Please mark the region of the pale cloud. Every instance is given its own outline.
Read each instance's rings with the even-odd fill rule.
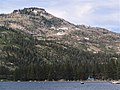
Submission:
[[[88,15],[94,12],[94,7],[92,5],[88,4],[82,4],[84,5],[77,6],[76,5],[74,9],[76,10],[74,11],[76,16],[81,17],[83,17],[83,15]]]
[[[91,13],[95,12],[94,11],[94,6],[90,5],[92,4],[86,3],[86,4],[82,4],[78,5],[80,4],[76,5],[68,5],[66,9],[65,7],[67,6],[58,7],[54,8],[48,8],[47,10],[53,14],[54,15],[68,20],[72,22],[77,24],[78,22],[78,24],[84,21],[84,20],[87,21],[89,15],[90,17]]]

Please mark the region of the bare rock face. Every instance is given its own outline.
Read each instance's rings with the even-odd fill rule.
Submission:
[[[39,13],[37,12],[41,13],[45,13],[45,9],[40,8],[36,8],[34,7],[32,8],[25,8],[21,10],[20,9],[18,10],[14,10],[13,13],[28,14],[33,13]]]
[[[54,41],[58,43],[64,44],[77,48],[81,50],[81,49],[85,51],[90,51],[94,53],[103,52],[107,52],[112,53],[110,52],[120,53],[120,34],[115,33],[111,32],[110,31],[103,28],[93,27],[82,25],[75,25],[69,22],[64,20],[65,19],[58,18],[46,12],[45,9],[33,7],[29,8],[27,8],[16,10],[9,14],[1,14],[0,17],[0,26],[4,26],[8,28],[12,28],[13,29],[23,31],[21,32],[27,33],[33,35],[36,39],[41,40],[47,40]]]

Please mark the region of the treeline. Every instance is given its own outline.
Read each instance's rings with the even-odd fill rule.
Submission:
[[[83,60],[76,61],[78,60],[70,61],[70,60],[63,63],[54,63],[50,64],[42,63],[32,63],[26,66],[22,66],[15,70],[14,74],[15,76],[15,80],[46,80],[58,80],[62,79],[69,80],[85,80],[90,76],[96,79],[107,80],[115,79],[114,80],[120,79],[120,59],[117,59],[117,60],[107,57],[106,60],[108,59],[112,59],[104,62],[95,61],[99,59],[94,59],[90,57],[94,57],[92,56],[90,56],[88,61],[81,61]],[[89,56],[87,55],[83,55],[85,56],[80,56],[82,57]],[[90,58],[92,59],[91,62],[90,60],[89,62]],[[86,54],[88,54],[87,52]]]
[[[81,51],[78,49],[55,42],[57,41],[39,40],[39,41],[31,36],[15,30],[4,28],[6,27],[0,27],[0,75],[0,79],[13,80],[17,81],[18,80],[24,81],[33,80],[37,80],[41,81],[48,80],[58,80],[62,79],[67,80],[86,80],[89,76],[94,78],[97,79],[105,80],[110,79],[108,80],[113,79],[115,80],[120,79],[120,55],[116,54],[98,53],[95,54],[91,52]]]

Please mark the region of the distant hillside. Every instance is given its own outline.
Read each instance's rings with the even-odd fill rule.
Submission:
[[[20,29],[19,30],[32,35],[39,40],[51,40],[59,43],[64,44],[86,51],[90,51],[94,53],[102,52],[113,53],[120,53],[120,34],[114,33],[107,30],[103,28],[93,27],[82,25],[75,25],[66,21],[63,19],[58,18],[48,13],[43,9],[39,8],[25,8],[21,10],[14,10],[12,13],[8,14],[1,14],[0,17],[0,26],[5,26],[9,28],[18,29]]]
[[[14,10],[13,13],[9,14],[1,14],[0,17],[0,79],[11,80],[25,80],[23,81],[32,80],[58,80],[62,79],[69,80],[82,80],[80,79],[86,80],[89,76],[93,77],[97,79],[120,79],[120,54],[119,56],[120,50],[120,34],[114,33],[102,28],[88,27],[84,25],[75,25],[68,22],[62,19],[56,17],[48,13],[43,9],[39,8],[25,8],[21,10]]]

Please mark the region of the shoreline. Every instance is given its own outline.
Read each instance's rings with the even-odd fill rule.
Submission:
[[[53,81],[55,80],[51,81],[47,80],[41,81],[34,80],[24,81],[19,81],[21,80],[15,81],[4,80],[0,80],[0,82],[111,82],[111,83],[115,81],[116,80],[75,80],[77,81],[73,80],[74,81],[70,80],[65,81],[67,80],[61,80]]]

